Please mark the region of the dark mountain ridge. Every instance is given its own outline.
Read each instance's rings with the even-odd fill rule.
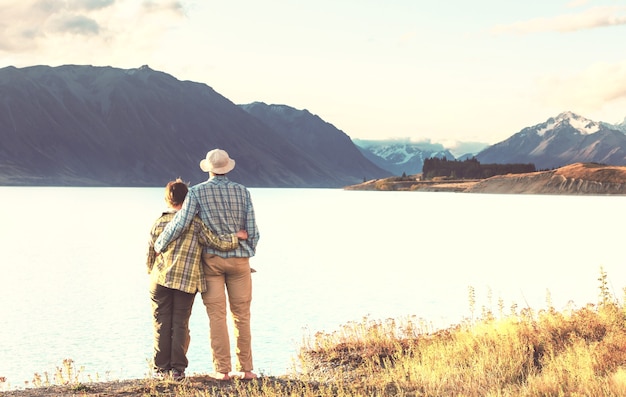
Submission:
[[[318,160],[320,154],[308,149],[303,149],[204,84],[179,80],[166,73],[155,71],[146,66],[136,69],[67,65],[58,67],[38,66],[23,68],[7,67],[0,70],[0,184],[9,185],[144,186],[163,186],[168,181],[179,176],[195,184],[207,178],[198,165],[209,149],[220,148],[227,150],[238,164],[229,176],[234,180],[250,186],[279,187],[338,187],[362,181],[365,172],[370,178],[385,177],[387,173],[370,164],[367,172],[357,168],[345,168],[335,162]],[[350,154],[338,158],[350,162]]]
[[[366,158],[355,145],[349,136],[331,124],[323,120],[319,116],[311,114],[307,109],[299,110],[289,106],[273,104],[269,105],[262,102],[256,102],[240,106],[241,108],[261,121],[285,140],[302,149],[306,152],[316,154],[316,160],[326,164],[332,164],[338,171],[347,172],[357,175],[361,173],[365,179],[371,179],[372,174],[378,177],[391,175],[391,173],[377,166]]]

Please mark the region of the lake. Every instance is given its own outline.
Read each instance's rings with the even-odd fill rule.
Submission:
[[[611,291],[621,300],[626,282],[622,228],[626,221],[624,196],[570,196],[502,195],[426,192],[370,192],[333,189],[251,189],[261,236],[256,255],[250,262],[257,271],[253,276],[252,330],[255,371],[263,375],[287,374],[303,340],[319,331],[330,332],[349,322],[414,316],[439,329],[470,317],[469,286],[476,290],[476,306],[498,311],[498,300],[504,302],[505,312],[513,305],[541,310],[550,302],[556,309],[598,302],[600,267],[606,270]],[[2,287],[0,291],[0,374],[12,388],[22,386],[37,373],[53,373],[66,357],[73,360],[84,378],[110,380],[143,377],[149,372],[152,343],[151,312],[145,263],[148,231],[164,207],[163,188],[92,188],[0,187],[2,200],[0,240]],[[192,315],[188,374],[212,372],[208,338],[208,320],[198,295]]]

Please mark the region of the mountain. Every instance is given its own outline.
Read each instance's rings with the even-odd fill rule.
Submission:
[[[262,102],[253,103],[239,106],[247,112],[268,126],[284,140],[303,150],[317,160],[333,168],[338,172],[353,175],[362,175],[362,179],[372,179],[390,176],[390,173],[366,158],[357,148],[348,135],[338,129],[333,125],[323,120],[319,116],[311,114],[307,109],[300,110],[284,105],[269,105]]]
[[[385,172],[376,173],[374,165],[364,164],[365,169],[339,167],[325,159],[319,159],[305,147],[299,147],[297,140],[289,140],[203,83],[179,80],[168,74],[153,70],[146,66],[135,69],[67,65],[58,67],[36,66],[23,68],[7,67],[0,69],[0,185],[142,186],[164,186],[168,180],[178,177],[196,184],[208,176],[199,169],[199,161],[213,148],[225,148],[237,162],[237,166],[229,175],[232,180],[251,186],[278,187],[338,187],[362,181],[364,176],[373,177],[385,176]],[[317,138],[313,131],[308,138],[314,143]],[[337,133],[337,139],[344,139],[345,134]],[[337,150],[336,157],[342,156],[343,152]],[[330,132],[324,131],[324,141]]]
[[[593,162],[611,165],[626,165],[626,135],[617,127],[609,124],[592,121],[571,112],[563,112],[556,117],[550,118],[545,122],[531,127],[527,127],[503,141],[487,148],[478,153],[476,157],[481,163],[533,163],[539,169],[549,169],[580,162],[585,163]]]
[[[618,130],[623,132],[626,133],[626,118],[620,123],[616,124],[612,124],[604,122],[601,122],[601,124],[605,125],[607,128],[612,129]]]
[[[363,140],[355,139],[354,142],[365,156],[369,160],[380,167],[387,170],[393,174],[398,176],[403,174],[410,175],[420,173],[425,159],[434,157],[455,160],[454,156],[450,151],[439,144],[433,144],[429,142],[425,142],[413,143],[408,140]]]

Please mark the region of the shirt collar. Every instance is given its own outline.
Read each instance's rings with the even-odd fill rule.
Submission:
[[[214,175],[209,178],[209,181],[228,181],[228,179],[226,175]]]

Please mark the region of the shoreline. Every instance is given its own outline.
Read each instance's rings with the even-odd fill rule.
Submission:
[[[414,191],[437,192],[463,192],[477,184],[480,180],[459,180],[437,181],[422,181],[418,180],[406,181],[393,181],[394,178],[389,178],[385,179],[373,180],[360,184],[345,187],[344,190],[384,191]]]
[[[591,163],[577,163],[553,170],[519,174],[498,175],[484,179],[461,180],[443,179],[422,181],[419,175],[407,177],[394,177],[367,181],[356,185],[346,186],[343,190],[443,192],[505,194],[545,194],[568,195],[626,195],[626,166],[610,166]]]

